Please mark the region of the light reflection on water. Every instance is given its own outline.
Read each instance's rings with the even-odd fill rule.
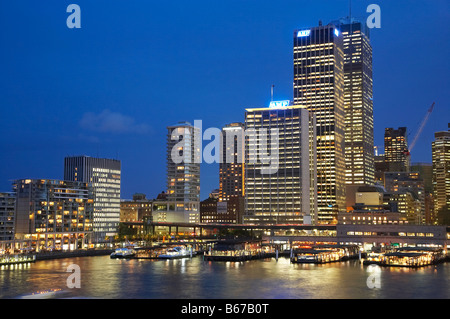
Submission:
[[[363,266],[357,261],[319,265],[311,264],[291,264],[289,258],[270,259],[241,262],[218,262],[204,261],[200,255],[191,259],[167,260],[123,260],[111,259],[107,256],[40,261],[30,264],[0,267],[0,298],[14,298],[41,290],[60,289],[65,293],[57,296],[63,298],[90,298],[127,299],[131,298],[222,299],[226,298],[249,299],[257,298],[266,299],[274,299],[313,298],[317,299],[398,298],[449,298],[450,278],[450,263],[416,269],[400,268],[381,268],[379,274],[379,288],[369,288],[367,283],[368,277],[372,274],[367,266]],[[78,264],[81,270],[81,288],[67,288],[66,281],[71,273],[65,272],[70,264]]]

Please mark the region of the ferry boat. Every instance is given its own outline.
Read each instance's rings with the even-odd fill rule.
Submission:
[[[19,297],[19,299],[47,299],[54,298],[58,295],[62,293],[62,290],[60,289],[50,289],[52,290],[37,291],[37,292]]]
[[[374,252],[368,252],[366,257],[363,261],[363,264],[366,265],[379,264],[382,262],[384,255],[385,254]]]
[[[36,256],[35,254],[29,255],[30,254],[24,255],[17,254],[15,255],[11,255],[5,256],[7,255],[0,256],[0,265],[11,265],[15,264],[32,263],[36,261]]]
[[[180,246],[179,246],[167,249],[164,253],[159,254],[158,257],[160,259],[169,259],[184,258],[191,257],[193,253],[192,252],[191,250],[185,249],[187,248]]]
[[[136,251],[134,249],[126,248],[117,248],[112,254],[111,252],[110,258],[130,258],[136,255]]]

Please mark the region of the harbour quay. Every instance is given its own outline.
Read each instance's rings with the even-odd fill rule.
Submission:
[[[426,225],[407,225],[389,224],[385,225],[345,224],[336,224],[338,225],[314,226],[291,226],[289,229],[272,227],[269,232],[265,231],[262,238],[271,242],[283,245],[283,247],[289,247],[296,242],[310,243],[312,245],[323,243],[346,245],[358,245],[364,251],[370,251],[377,247],[393,246],[404,247],[438,247],[448,251],[450,243],[450,226]]]

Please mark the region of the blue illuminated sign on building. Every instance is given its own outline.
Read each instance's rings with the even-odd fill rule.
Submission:
[[[309,30],[302,30],[304,31],[299,31],[297,35],[297,37],[305,37],[309,36],[311,31]]]
[[[290,101],[288,100],[283,100],[281,101],[271,101],[269,105],[270,108],[279,108],[286,107],[290,105]]]
[[[339,36],[339,30],[337,29],[335,29],[334,32],[336,36]]]

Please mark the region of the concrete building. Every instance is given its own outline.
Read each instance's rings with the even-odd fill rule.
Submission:
[[[14,240],[15,213],[15,200],[16,198],[14,193],[0,193],[0,241],[9,241]]]
[[[151,216],[152,212],[152,206],[153,200],[146,199],[146,195],[142,194],[134,194],[132,200],[122,200],[120,204],[120,222],[125,222],[142,221],[145,216]]]
[[[74,156],[72,157],[66,157],[64,161],[64,180],[69,181],[78,181],[91,184],[94,190],[94,212],[93,221],[94,239],[96,243],[109,242],[108,238],[113,237],[118,234],[118,227],[120,220],[120,201],[121,179],[121,161],[113,159],[98,158],[86,156]]]
[[[320,216],[317,216],[316,159],[315,118],[306,108],[290,105],[289,101],[275,101],[267,108],[258,108],[246,109],[246,133],[245,146],[246,150],[245,171],[245,208],[244,223],[270,224],[285,223],[314,223],[320,220]]]
[[[31,241],[37,251],[46,249],[67,250],[73,250],[79,248],[86,248],[91,241],[93,230],[94,200],[94,190],[88,183],[45,179],[24,179],[13,182],[16,198],[15,239]]]

